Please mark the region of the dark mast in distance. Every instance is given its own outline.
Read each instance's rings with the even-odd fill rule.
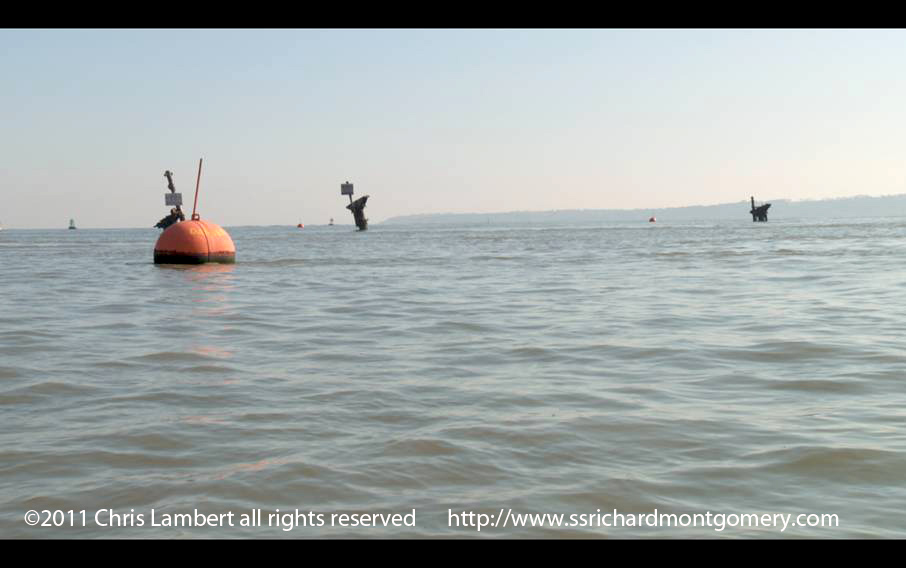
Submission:
[[[754,198],[755,197],[751,196],[751,208],[750,212],[753,217],[753,222],[767,222],[767,213],[772,204],[768,203],[757,207],[755,205]]]

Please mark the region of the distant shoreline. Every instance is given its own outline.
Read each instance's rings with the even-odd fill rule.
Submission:
[[[652,216],[657,217],[658,221],[679,220],[712,220],[751,219],[749,214],[750,204],[748,199],[733,203],[645,209],[583,209],[536,211],[519,211],[488,213],[433,213],[396,216],[387,219],[380,224],[521,223],[620,221],[646,220]],[[887,196],[858,196],[828,199],[796,201],[785,199],[756,200],[757,203],[772,203],[769,219],[816,218],[894,217],[906,215],[906,193]]]
[[[429,213],[393,216],[381,221],[372,221],[373,226],[392,225],[410,225],[457,224],[474,225],[624,222],[647,222],[650,217],[655,216],[658,222],[685,221],[752,220],[749,213],[750,205],[748,199],[732,203],[644,209],[577,209],[480,213]],[[756,203],[772,203],[768,220],[801,219],[869,218],[899,217],[906,216],[906,193],[886,196],[856,196],[816,200],[756,199]],[[223,223],[225,228],[256,227],[297,227],[292,223],[273,223],[256,225],[244,223],[239,224]],[[4,226],[2,232],[24,230],[68,230],[64,224],[53,227],[16,227]],[[78,230],[99,230],[146,229],[158,231],[152,227],[131,226],[105,227],[82,226]],[[339,229],[356,227],[351,222],[339,222],[332,226]],[[330,225],[310,224],[308,228],[328,227]]]

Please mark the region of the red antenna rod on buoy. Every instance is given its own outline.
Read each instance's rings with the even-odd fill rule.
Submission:
[[[202,166],[202,162],[203,158],[200,158],[199,162],[199,166],[196,187],[195,197],[193,207],[193,212],[191,218],[193,220],[198,220],[200,217],[196,214],[198,194],[200,182],[200,178]]]

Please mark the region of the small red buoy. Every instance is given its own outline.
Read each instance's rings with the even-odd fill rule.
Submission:
[[[300,223],[298,225],[297,223],[297,228],[304,228],[304,225]]]
[[[191,220],[175,223],[166,229],[160,236],[155,246],[154,253],[154,264],[201,264],[209,262],[222,263],[235,263],[235,246],[229,234],[220,226],[211,222],[200,220]]]
[[[649,218],[649,222],[652,223],[656,222],[656,218],[653,216]]]

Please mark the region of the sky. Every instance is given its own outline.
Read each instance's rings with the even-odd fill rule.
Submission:
[[[225,226],[353,223],[339,184],[354,182],[356,196],[371,195],[365,213],[373,224],[400,214],[650,208],[778,199],[809,199],[906,193],[906,72],[906,30],[422,30],[364,29],[342,30],[39,30],[5,29],[0,30],[0,223],[5,228],[65,228],[72,217],[80,228],[150,227],[167,213],[165,169],[171,171],[190,212],[199,158],[204,158],[198,209],[201,217]]]

